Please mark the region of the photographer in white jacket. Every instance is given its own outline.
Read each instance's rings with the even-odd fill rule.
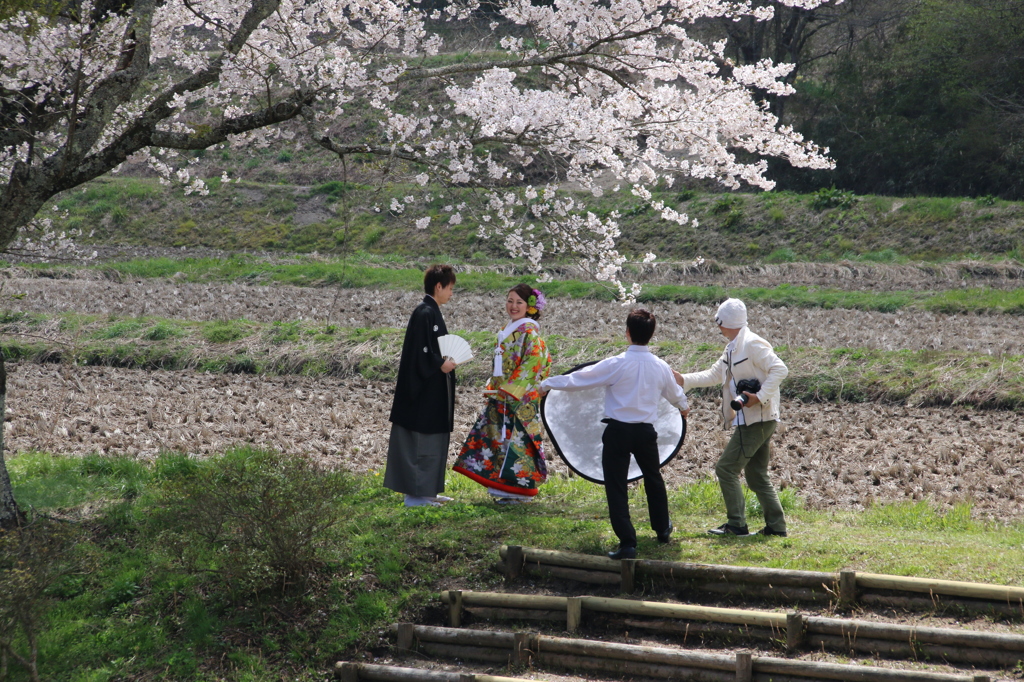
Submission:
[[[746,305],[740,300],[729,298],[718,307],[715,320],[721,332],[729,341],[723,354],[709,370],[685,374],[674,373],[677,383],[687,389],[704,386],[722,385],[722,406],[723,428],[736,427],[715,468],[726,507],[728,519],[722,526],[707,531],[713,535],[750,535],[745,518],[745,505],[739,475],[743,471],[748,486],[756,495],[764,511],[766,526],[759,533],[763,535],[787,536],[786,519],[777,494],[769,479],[770,440],[776,429],[780,413],[780,384],[788,374],[788,369],[767,341],[748,329]],[[754,378],[760,385],[758,389],[738,391],[737,384]]]

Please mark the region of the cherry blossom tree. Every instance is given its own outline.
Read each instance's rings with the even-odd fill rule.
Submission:
[[[766,60],[740,65],[727,58],[725,41],[706,45],[694,36],[694,22],[718,18],[767,21],[773,7],[744,0],[561,0],[539,7],[526,0],[501,0],[490,6],[491,31],[503,31],[501,58],[476,58],[434,67],[423,58],[445,50],[437,27],[481,20],[474,0],[456,0],[428,12],[402,0],[80,0],[58,5],[54,13],[14,11],[0,22],[0,248],[66,248],[70,236],[54,233],[43,209],[56,195],[115,170],[126,161],[144,159],[165,181],[179,183],[189,192],[206,192],[182,153],[226,144],[251,148],[294,134],[296,121],[307,139],[341,157],[369,154],[410,168],[426,194],[439,184],[479,187],[482,199],[476,206],[451,205],[446,220],[454,224],[474,210],[483,237],[501,239],[510,251],[539,271],[547,255],[570,255],[628,299],[637,293],[619,282],[625,257],[616,250],[617,216],[596,217],[577,193],[562,192],[556,180],[538,187],[523,184],[526,171],[540,159],[556,159],[563,180],[593,193],[626,190],[651,203],[664,219],[686,224],[690,218],[654,198],[651,189],[687,177],[771,189],[765,159],[778,156],[799,167],[830,167],[826,153],[781,124],[754,94],[784,95],[792,92],[785,79],[792,66]],[[378,125],[357,140],[332,132],[332,123],[354,106],[374,117]],[[396,106],[404,89],[418,81],[436,83],[445,101],[413,108]],[[822,0],[779,0],[784,6],[811,9]],[[412,218],[423,228],[430,218]]]

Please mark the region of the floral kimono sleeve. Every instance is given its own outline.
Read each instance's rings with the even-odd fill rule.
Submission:
[[[516,332],[507,339],[503,371],[503,382],[495,388],[506,398],[512,398],[522,403],[532,402],[539,399],[540,382],[549,376],[551,360],[544,341],[535,327],[529,326],[525,330]]]

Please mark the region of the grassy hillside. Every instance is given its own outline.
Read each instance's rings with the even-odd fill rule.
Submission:
[[[94,243],[175,247],[208,247],[229,250],[273,250],[340,254],[356,251],[407,256],[445,257],[484,262],[506,255],[500,242],[477,237],[478,223],[469,217],[457,227],[443,224],[442,207],[455,201],[472,200],[472,190],[456,188],[454,197],[435,194],[430,202],[422,202],[419,186],[399,184],[385,186],[329,181],[313,185],[286,184],[294,157],[282,150],[261,170],[281,173],[279,184],[245,181],[222,184],[214,175],[208,196],[185,196],[180,189],[164,187],[151,177],[105,177],[59,197],[55,204],[67,213],[57,227],[82,229]],[[1019,226],[1024,214],[1024,205],[991,199],[858,197],[828,189],[807,196],[789,193],[728,194],[678,190],[657,192],[655,196],[700,221],[698,227],[665,222],[649,204],[625,192],[586,198],[590,210],[603,217],[618,210],[622,231],[620,250],[632,255],[655,251],[663,261],[684,261],[699,257],[729,264],[853,259],[873,262],[938,261],[961,258],[1024,259],[1024,235]],[[392,198],[418,197],[403,216],[387,211]],[[424,214],[436,218],[427,230],[416,230],[413,221]],[[302,166],[308,171],[314,162],[303,157]],[[321,166],[321,178],[331,167]],[[210,172],[224,169],[209,165]]]

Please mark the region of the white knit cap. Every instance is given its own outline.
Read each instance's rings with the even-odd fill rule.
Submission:
[[[729,329],[738,329],[747,326],[747,312],[746,307],[742,300],[730,298],[720,304],[715,317],[716,324]]]

